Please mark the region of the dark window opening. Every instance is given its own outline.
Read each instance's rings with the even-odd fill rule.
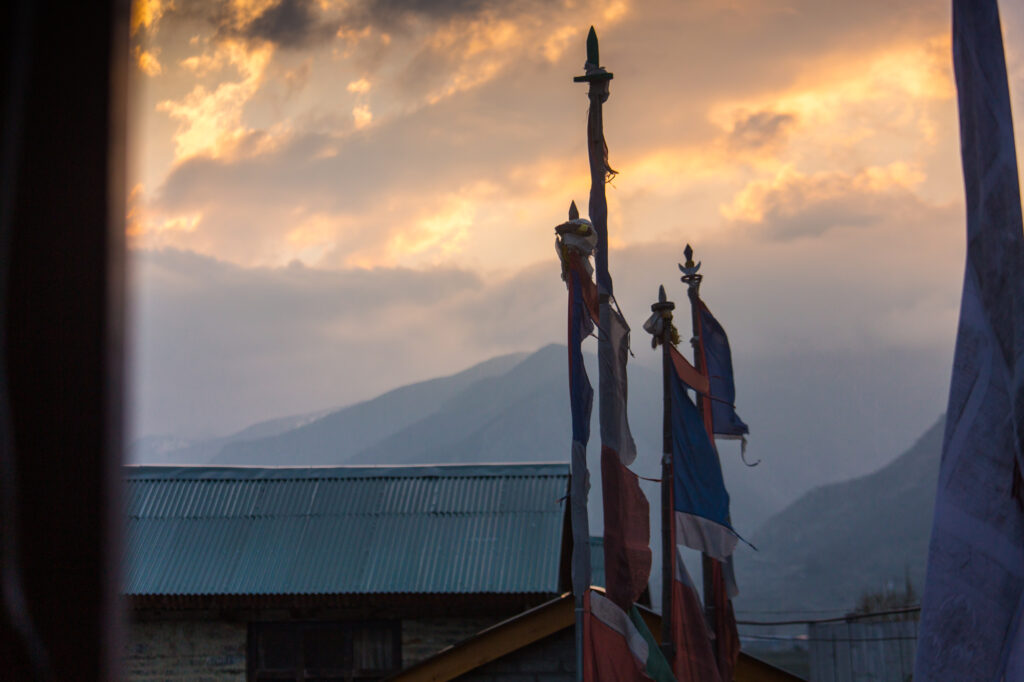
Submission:
[[[401,649],[400,626],[399,621],[361,621],[357,622],[306,622],[250,623],[248,635],[248,681],[257,682],[268,680],[292,680],[332,682],[358,680],[376,680],[398,671],[401,666]]]

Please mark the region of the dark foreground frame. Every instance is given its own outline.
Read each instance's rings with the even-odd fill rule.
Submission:
[[[0,670],[4,679],[117,679],[122,617],[117,593],[120,513],[118,490],[122,442],[125,98],[129,6],[126,0],[66,4],[43,0],[13,0],[0,9],[0,46],[3,108],[0,112],[0,486],[0,524],[2,580],[0,598]]]

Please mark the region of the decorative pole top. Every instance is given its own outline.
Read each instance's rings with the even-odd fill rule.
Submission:
[[[613,74],[600,66],[599,51],[599,47],[595,29],[591,25],[587,38],[586,49],[587,47],[587,59],[584,67],[586,75],[573,77],[574,82],[584,82],[605,81],[613,79]]]
[[[683,275],[680,280],[690,288],[694,290],[698,288],[702,280],[702,275],[697,273],[701,266],[700,262],[694,262],[693,257],[693,249],[688,243],[684,250],[684,255],[686,259],[685,264],[679,264],[678,266]]]
[[[662,316],[671,318],[671,311],[674,310],[675,306],[674,302],[668,301],[665,289],[663,285],[659,285],[658,301],[651,305],[652,312],[667,312]]]
[[[674,346],[680,342],[678,332],[673,323],[673,311],[676,303],[667,300],[666,292],[664,286],[659,286],[658,301],[650,306],[652,314],[644,324],[643,329],[652,335],[651,344],[652,349],[661,344],[670,344]]]
[[[590,257],[593,253],[597,242],[597,235],[590,220],[580,218],[578,209],[572,200],[568,212],[568,221],[556,226],[556,249],[562,265],[562,280],[568,282],[569,257],[571,252],[577,254],[582,260],[582,265],[588,277],[592,275],[593,269],[590,263]]]

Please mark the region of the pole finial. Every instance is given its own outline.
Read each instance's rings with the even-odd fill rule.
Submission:
[[[569,220],[572,221],[578,220],[580,216],[579,211],[576,205],[574,199],[569,207],[568,216]]]
[[[653,315],[644,323],[643,329],[652,335],[652,349],[663,343],[670,343],[674,346],[679,343],[678,332],[672,322],[675,303],[668,301],[664,285],[659,285],[658,300],[650,306]]]
[[[595,67],[600,67],[599,50],[599,46],[598,41],[594,27],[591,26],[588,33],[586,42],[587,62]]]
[[[683,275],[680,280],[691,288],[698,287],[702,279],[702,275],[698,273],[701,266],[700,262],[694,262],[693,257],[693,248],[687,243],[684,251],[684,255],[686,259],[685,264],[679,264],[678,266]]]
[[[614,75],[600,66],[599,46],[595,28],[591,26],[587,36],[586,45],[587,58],[584,65],[585,75],[573,77],[574,82],[598,82],[611,80]]]

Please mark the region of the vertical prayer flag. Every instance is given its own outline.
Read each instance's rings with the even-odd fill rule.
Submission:
[[[717,559],[712,559],[712,600],[715,610],[715,624],[716,650],[718,661],[718,669],[722,680],[731,681],[740,654],[740,643],[735,615],[730,598],[726,577],[725,564]]]
[[[967,222],[967,255],[958,331],[922,609],[914,682],[1024,680],[1024,516],[1021,505],[1022,437],[1024,433],[1024,239],[1012,117],[997,0],[953,0],[953,58],[957,87]]]
[[[724,559],[731,555],[737,542],[737,534],[733,531],[729,518],[729,496],[725,486],[718,457],[707,431],[702,416],[688,395],[684,383],[676,372],[670,372],[671,398],[672,402],[671,425],[673,448],[673,501],[675,542],[703,552],[717,559]]]
[[[673,678],[669,665],[634,605],[627,613],[599,592],[590,590],[586,599],[588,618],[586,623],[585,644],[586,648],[583,679],[587,682],[629,682],[645,680],[654,680],[660,682],[672,682]]]
[[[730,437],[741,437],[750,432],[749,428],[738,416],[735,409],[735,401],[736,395],[731,354],[728,338],[723,328],[701,299],[697,299],[700,329],[698,336],[704,360],[704,366],[709,385],[710,409],[714,434]]]
[[[718,665],[711,643],[711,634],[708,630],[698,592],[684,564],[682,555],[677,545],[674,558],[672,590],[672,640],[674,652],[673,672],[678,682],[720,682]]]

